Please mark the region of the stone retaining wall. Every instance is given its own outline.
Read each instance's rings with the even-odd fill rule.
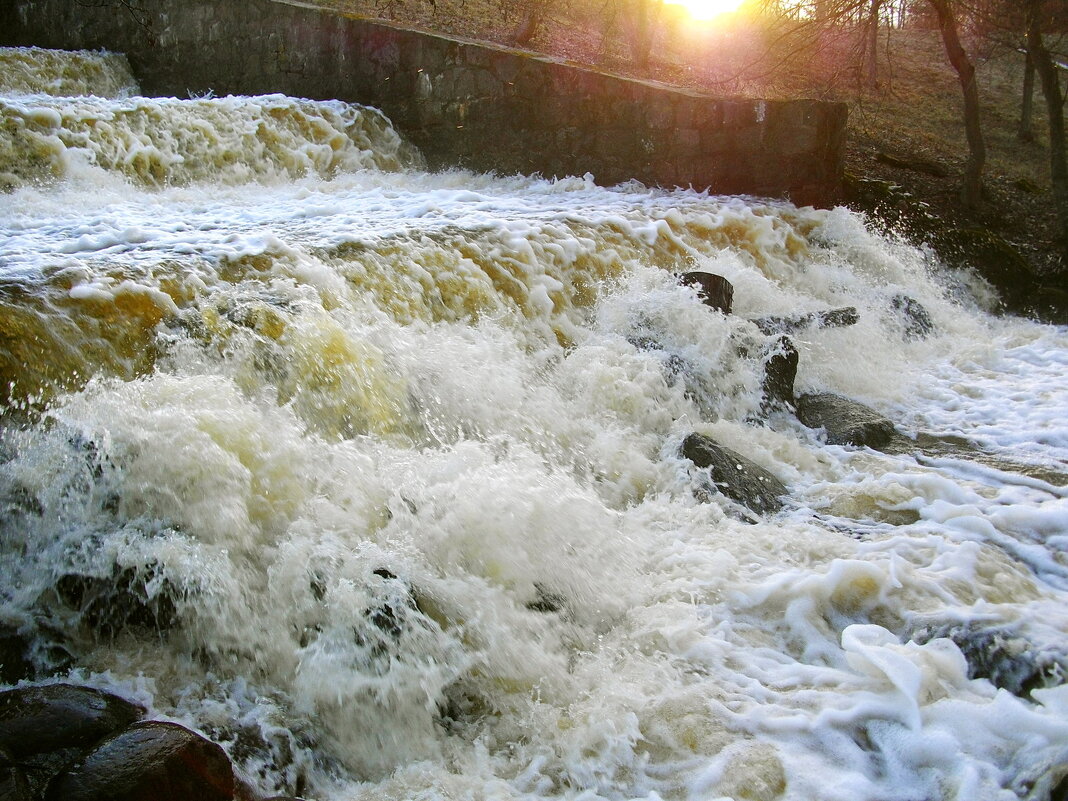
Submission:
[[[335,98],[379,106],[425,155],[431,168],[450,166],[561,176],[591,172],[602,185],[634,178],[648,184],[709,188],[719,193],[789,197],[799,203],[829,204],[835,200],[841,184],[846,109],[843,104],[807,100],[779,101],[724,99],[604,73],[520,51],[397,28],[297,4],[267,0],[154,0],[139,11],[116,0],[10,0],[0,32],[2,44],[67,48],[105,48],[126,53],[146,95],[281,93],[318,99]]]

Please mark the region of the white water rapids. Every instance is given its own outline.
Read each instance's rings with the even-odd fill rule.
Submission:
[[[279,97],[141,98],[115,56],[3,51],[0,144],[0,374],[6,406],[0,456],[0,622],[33,634],[40,670],[140,699],[157,718],[181,721],[221,743],[254,789],[318,799],[719,799],[826,801],[1046,799],[1068,768],[1068,329],[988,314],[989,296],[976,281],[945,271],[924,252],[879,235],[853,212],[591,181],[427,172],[385,119],[370,108]],[[856,326],[798,331],[798,391],[832,391],[876,407],[905,434],[948,434],[982,448],[982,458],[837,447],[784,411],[759,419],[763,337],[751,318],[856,306]],[[678,448],[696,430],[765,467],[789,488],[785,509],[748,524],[725,497],[700,498],[698,472]],[[734,314],[712,311],[676,275],[692,269],[721,274],[735,285]],[[892,298],[903,293],[923,305],[935,325],[929,338],[909,338]]]

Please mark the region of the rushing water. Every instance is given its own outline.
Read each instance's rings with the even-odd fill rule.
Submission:
[[[117,56],[3,51],[0,146],[0,357],[4,421],[0,483],[0,621],[32,637],[40,670],[123,693],[220,741],[255,789],[324,799],[902,799],[1045,799],[1068,767],[1068,380],[1068,329],[990,315],[983,287],[940,268],[924,253],[876,234],[854,213],[627,185],[602,189],[587,176],[559,180],[421,171],[419,158],[374,109],[282,97],[142,98]],[[856,397],[891,417],[905,435],[951,435],[983,451],[892,454],[829,444],[786,412],[760,419],[763,336],[750,319],[849,305],[860,310],[857,326],[799,331],[798,389]],[[752,525],[726,497],[698,492],[702,477],[678,450],[691,431],[706,433],[769,470],[790,488],[785,509]],[[676,275],[694,268],[724,275],[735,285],[735,314],[713,312]],[[924,306],[936,331],[914,338],[892,299],[903,292]]]

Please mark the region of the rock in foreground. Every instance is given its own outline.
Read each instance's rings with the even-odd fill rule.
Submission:
[[[65,684],[53,684],[18,688],[0,693],[0,745],[16,758],[66,748],[87,747],[109,734],[139,719],[145,713],[142,708],[117,696],[91,688]]]
[[[233,772],[229,760],[220,746],[177,724],[165,722],[150,721],[135,724],[99,744],[81,763],[57,776],[50,785],[45,797],[46,801],[213,801],[233,801],[235,786]]]

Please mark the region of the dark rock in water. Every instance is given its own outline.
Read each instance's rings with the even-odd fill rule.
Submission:
[[[729,498],[758,513],[775,512],[782,508],[781,497],[787,494],[787,488],[768,471],[729,449],[700,434],[694,433],[687,436],[682,445],[682,455],[700,468],[709,468],[714,487]]]
[[[536,582],[534,585],[537,594],[535,599],[525,604],[526,608],[530,610],[545,613],[555,613],[566,609],[566,598],[559,594],[553,592],[541,584]]]
[[[1042,284],[1033,292],[1029,304],[1030,310],[1035,318],[1041,321],[1058,325],[1068,325],[1068,288],[1068,275],[1061,274],[1043,278]],[[1049,281],[1060,281],[1061,285],[1052,285]]]
[[[0,747],[5,748],[16,758],[66,748],[86,747],[139,719],[144,713],[144,709],[122,698],[96,689],[65,684],[54,684],[17,688],[0,693]]]
[[[1014,312],[1024,311],[1040,280],[1032,266],[1022,255],[1017,247],[993,231],[983,228],[951,228],[943,231],[934,243],[940,255],[948,256],[950,261],[972,268],[996,289],[1008,309]]]
[[[415,598],[409,585],[385,567],[374,569],[373,574],[386,582],[386,596],[379,604],[368,610],[368,619],[380,631],[396,641],[401,635],[404,629],[404,621],[409,610],[417,610]]]
[[[765,414],[777,408],[785,408],[792,409],[795,403],[794,386],[798,364],[799,354],[791,339],[784,335],[765,346],[764,373],[762,389],[761,411]]]
[[[10,754],[0,748],[0,801],[28,801],[32,798],[30,786],[23,772]]]
[[[734,288],[732,284],[726,279],[721,276],[705,272],[687,272],[680,275],[679,280],[681,284],[695,286],[700,297],[705,305],[729,315],[732,309]]]
[[[116,569],[111,577],[105,577],[71,574],[60,577],[55,586],[57,594],[66,606],[81,613],[81,621],[100,636],[111,637],[131,627],[163,632],[173,627],[177,620],[177,610],[169,586],[153,592],[148,591],[149,584],[156,578],[156,567],[149,566],[140,570],[132,568]]]
[[[796,316],[767,316],[751,320],[763,333],[769,335],[794,332],[804,328],[848,327],[856,324],[859,320],[859,315],[855,307],[844,307],[836,309],[808,313]]]
[[[55,777],[46,792],[45,801],[218,801],[233,801],[235,785],[231,763],[220,746],[177,724],[166,722],[150,721],[132,725],[99,744],[77,765]]]
[[[20,634],[17,628],[6,625],[0,625],[0,683],[9,684],[14,684],[23,679],[32,678],[34,673],[34,665],[28,658],[30,644],[27,639]]]
[[[891,305],[901,318],[904,324],[904,337],[908,340],[926,338],[934,329],[934,324],[927,310],[916,300],[906,295],[898,293],[892,298]]]
[[[895,428],[891,421],[861,403],[830,393],[820,393],[801,396],[797,402],[797,416],[802,423],[810,428],[827,430],[827,443],[839,445],[852,445],[879,448],[886,446],[894,436]]]
[[[1068,487],[1068,473],[1047,465],[1030,464],[1009,459],[999,454],[987,452],[974,442],[960,436],[948,434],[936,434],[921,431],[906,435],[897,431],[887,445],[879,448],[883,452],[893,454],[910,454],[920,460],[936,458],[945,458],[970,461],[1001,471],[1014,473],[1048,483],[1056,487]]]
[[[44,507],[35,493],[25,486],[14,486],[8,492],[8,496],[4,499],[5,513],[10,514],[21,514],[36,517],[44,516]]]
[[[1062,663],[1052,654],[1038,650],[1026,639],[1007,626],[986,626],[979,624],[954,622],[950,624],[926,626],[912,633],[911,640],[924,643],[937,638],[948,638],[958,646],[967,661],[969,678],[985,678],[997,687],[1026,698],[1032,690],[1061,684],[1067,665]]]
[[[277,728],[272,726],[264,727],[245,721],[230,720],[228,725],[213,727],[206,732],[210,739],[223,747],[234,764],[244,768],[246,779],[258,780],[265,786],[273,786],[278,793],[300,794],[307,785],[302,764],[295,756],[297,748],[314,746],[311,742],[302,742],[299,734],[289,729]],[[235,800],[262,801],[260,793],[253,791],[247,782],[236,778]],[[279,799],[293,797],[289,795],[278,795]]]

